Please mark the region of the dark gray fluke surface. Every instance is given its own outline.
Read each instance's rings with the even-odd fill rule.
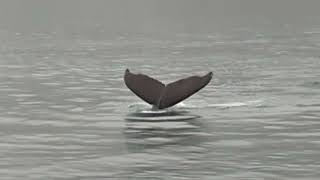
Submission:
[[[159,109],[164,109],[175,105],[191,96],[197,92],[208,84],[212,78],[212,71],[202,77],[198,76],[193,76],[176,81],[165,85],[159,81],[152,78],[146,75],[140,74],[133,74],[127,69],[125,72],[124,80],[127,87],[134,93],[139,97],[148,103],[155,106]]]
[[[142,74],[134,74],[132,73],[127,69],[125,73],[124,80],[127,87],[139,97],[148,103],[156,105],[159,98],[161,94],[165,87],[165,85],[159,81]]]

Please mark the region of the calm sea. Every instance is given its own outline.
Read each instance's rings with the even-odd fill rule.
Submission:
[[[319,179],[320,173],[320,29],[308,28],[293,30],[286,26],[282,31],[267,30],[262,31],[252,28],[236,28],[226,32],[200,33],[144,33],[122,34],[101,38],[90,38],[79,35],[66,38],[53,32],[32,32],[26,33],[1,29],[0,37],[0,179],[12,180],[21,179],[39,180],[48,179],[137,179],[141,180],[158,179],[174,180],[209,179],[225,180],[252,179],[258,180],[267,179]],[[202,117],[188,121],[136,122],[124,120],[132,107],[145,106],[142,101],[127,89],[123,81],[123,75],[126,68],[136,73],[145,73],[166,83],[192,75],[202,75],[211,70],[214,74],[211,83],[198,93],[176,107]]]

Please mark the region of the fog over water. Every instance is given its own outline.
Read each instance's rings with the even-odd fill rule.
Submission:
[[[225,0],[92,0],[88,1],[82,0],[2,0],[0,7],[0,179],[40,179],[174,179],[221,179],[225,180],[252,179],[317,179],[320,175],[320,50],[320,1],[316,0],[243,0],[239,1]],[[170,110],[185,111],[200,118],[184,121],[173,120],[150,122],[125,120],[132,111],[151,108],[128,90],[123,81],[123,75],[126,67],[136,73],[145,73],[166,83],[191,75],[202,75],[212,70],[214,75],[211,83],[198,93]]]
[[[14,0],[10,1],[1,1],[0,13],[1,27],[19,31],[57,31],[73,33],[90,31],[123,32],[168,32],[215,32],[222,29],[251,27],[268,29],[273,28],[277,29],[287,25],[292,25],[296,28],[305,28],[316,27],[319,23],[319,13],[318,9],[320,2],[316,0],[308,0],[304,1],[296,0],[282,0],[278,1],[274,0],[267,1],[245,0],[240,1],[204,0],[197,2],[190,0],[176,0],[172,1],[166,0],[161,1],[155,0],[140,0],[132,1],[124,0],[112,1],[94,0],[90,1],[82,0],[55,1],[43,0],[33,0],[25,1]]]

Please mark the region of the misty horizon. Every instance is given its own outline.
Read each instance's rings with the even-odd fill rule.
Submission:
[[[101,1],[97,0],[93,1],[76,0],[62,1],[43,1],[35,0],[23,1],[13,0],[13,1],[0,1],[0,30],[5,30],[19,32],[63,32],[102,31],[107,33],[118,32],[126,33],[153,32],[163,33],[178,32],[211,32],[222,31],[237,28],[253,27],[263,29],[273,28],[282,29],[286,26],[291,26],[294,28],[301,28],[305,25],[318,27],[320,14],[318,10],[320,2],[311,0],[305,1],[292,0],[270,1],[259,1],[245,0],[240,2],[216,0],[212,1],[207,0],[201,1],[180,0],[170,1],[143,0],[131,1]]]

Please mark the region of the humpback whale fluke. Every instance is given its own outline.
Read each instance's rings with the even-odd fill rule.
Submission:
[[[166,85],[157,80],[150,77],[146,75],[140,74],[134,74],[129,71],[129,69],[126,69],[124,79],[126,86],[134,93],[139,97],[148,103],[158,108],[158,109],[162,109],[170,107],[184,100],[197,92],[208,84],[212,78],[212,71],[203,76],[193,76],[170,83]]]

